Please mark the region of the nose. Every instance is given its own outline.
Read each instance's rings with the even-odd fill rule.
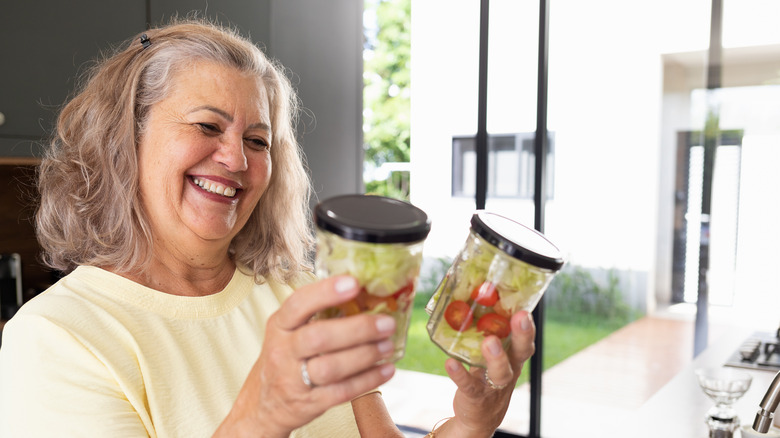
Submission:
[[[244,149],[244,142],[241,135],[226,133],[221,136],[217,150],[213,153],[213,159],[224,166],[228,170],[232,172],[238,172],[247,170],[248,165],[246,155]]]

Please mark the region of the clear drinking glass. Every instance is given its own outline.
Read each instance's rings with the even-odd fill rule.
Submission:
[[[450,356],[474,366],[487,366],[480,350],[482,341],[488,335],[495,335],[502,340],[504,348],[508,349],[511,340],[509,321],[513,313],[522,310],[532,311],[554,276],[563,266],[564,262],[559,249],[540,233],[505,217],[490,212],[478,211],[472,216],[470,232],[463,248],[448,270],[426,308],[430,315],[427,328],[431,340]]]
[[[416,285],[421,268],[423,243],[430,229],[430,221],[423,211],[406,202],[386,197],[362,195],[343,195],[323,201],[315,209],[315,221],[317,229],[316,275],[321,278],[345,274],[356,278],[361,288],[359,295],[354,299],[339,306],[330,308],[318,313],[315,318],[325,319],[351,316],[362,313],[386,314],[396,319],[396,330],[391,339],[394,344],[394,355],[380,362],[395,362],[403,357],[413,304]]]
[[[702,368],[695,370],[698,382],[704,393],[716,403],[707,413],[706,421],[710,429],[710,437],[727,438],[733,436],[733,432],[739,428],[740,422],[736,411],[732,405],[748,391],[752,381],[752,376],[744,372],[731,368],[725,367],[721,368]]]

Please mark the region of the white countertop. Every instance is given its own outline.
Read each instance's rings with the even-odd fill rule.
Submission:
[[[694,371],[701,367],[721,367],[747,338],[753,334],[752,330],[741,328],[735,328],[720,338],[710,341],[710,346],[660,390],[639,410],[630,425],[633,430],[637,430],[640,437],[689,438],[708,438],[708,428],[705,422],[706,413],[715,404],[702,391],[698,384]],[[752,424],[760,402],[776,373],[771,371],[740,369],[754,377],[749,390],[734,406],[738,413],[742,424]]]
[[[589,438],[659,437],[666,438],[708,438],[708,428],[705,422],[706,413],[714,404],[700,389],[694,370],[701,367],[721,367],[744,341],[757,330],[749,328],[735,327],[717,332],[726,334],[710,339],[708,348],[677,374],[639,409],[607,407],[570,399],[563,394],[543,394],[543,437],[548,438],[576,437]],[[396,376],[381,388],[385,401],[392,416],[397,423],[429,431],[438,420],[452,415],[452,398],[456,388],[448,378],[398,369]],[[744,370],[753,376],[750,389],[735,405],[742,424],[752,424],[760,402],[775,375],[774,371]],[[523,434],[528,430],[529,395],[527,384],[515,390],[508,413],[501,428],[507,431]]]

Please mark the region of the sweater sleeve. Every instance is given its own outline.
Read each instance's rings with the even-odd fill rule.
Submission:
[[[5,326],[0,354],[0,436],[15,437],[85,436],[144,437],[154,435],[153,429],[147,426],[126,397],[116,379],[101,359],[68,331],[41,315],[18,314]]]

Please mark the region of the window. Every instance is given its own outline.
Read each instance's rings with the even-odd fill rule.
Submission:
[[[514,134],[488,135],[488,186],[487,193],[489,197],[504,198],[532,199],[534,194],[534,133],[518,133]],[[476,139],[472,136],[458,136],[452,138],[452,196],[474,198],[476,187]],[[553,199],[554,165],[554,134],[550,133],[548,140],[547,170],[546,174],[548,191],[547,200]]]

